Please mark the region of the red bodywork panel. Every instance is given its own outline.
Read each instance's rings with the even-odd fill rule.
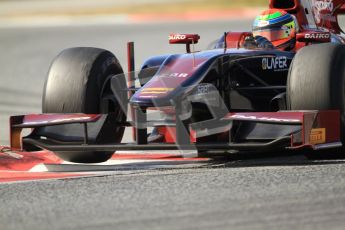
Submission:
[[[97,114],[30,114],[32,115],[18,116],[10,116],[10,144],[12,149],[17,150],[22,150],[21,135],[23,128],[33,128],[37,127],[59,125],[63,124],[84,123],[95,122],[103,115]]]
[[[320,144],[333,143],[340,142],[340,111],[320,111],[316,113],[309,112],[304,114],[303,130],[303,134],[304,138],[301,140],[303,141],[301,145],[296,147],[310,146],[315,148],[315,142],[321,141],[317,139],[322,137],[316,132],[322,132],[318,129],[324,129],[324,142],[322,139]],[[296,145],[291,145],[294,146]]]
[[[243,47],[244,42],[246,37],[249,36],[253,35],[252,34],[251,32],[230,32],[226,34],[226,47],[229,48],[238,48],[236,49]]]
[[[22,118],[22,121],[20,122],[21,126],[36,127],[43,126],[47,126],[63,124],[76,123],[81,123],[94,122],[98,120],[101,116],[102,115],[96,114],[31,114],[33,115],[19,116],[15,116],[11,117],[11,124],[15,126],[15,120]]]

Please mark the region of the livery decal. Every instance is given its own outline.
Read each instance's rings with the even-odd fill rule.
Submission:
[[[310,139],[309,137],[310,144],[314,144],[313,145],[317,144],[321,144],[326,143],[326,129],[324,128],[318,128],[316,129],[312,129],[310,133]]]
[[[262,58],[262,69],[265,70],[282,71],[288,70],[289,66],[288,68],[287,60],[288,60],[286,56],[279,56],[275,57],[268,57]]]

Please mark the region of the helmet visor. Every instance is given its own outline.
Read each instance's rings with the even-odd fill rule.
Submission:
[[[291,33],[287,30],[261,30],[257,31],[254,31],[253,34],[255,36],[262,36],[266,38],[270,41],[274,41],[284,39],[289,38]]]

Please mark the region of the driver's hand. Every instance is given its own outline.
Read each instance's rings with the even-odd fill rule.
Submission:
[[[250,36],[246,36],[244,40],[244,45],[243,43],[244,48],[249,49],[253,49],[258,48],[258,45],[255,39],[252,35],[248,35]]]
[[[274,45],[266,38],[262,36],[255,36],[254,39],[256,42],[258,46],[258,48],[267,49],[274,49]]]
[[[255,36],[250,35],[250,36],[245,37],[244,44],[244,48],[249,49],[274,49],[274,46],[269,40],[264,37],[260,36]]]

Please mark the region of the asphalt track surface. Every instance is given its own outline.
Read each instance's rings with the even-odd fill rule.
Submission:
[[[0,184],[0,229],[193,229],[345,229],[345,161],[341,159],[314,161],[306,160],[303,156],[275,153],[252,156],[237,156],[233,158],[216,160],[209,163],[174,169],[148,170],[135,170],[124,173],[120,172],[113,175],[83,178]],[[138,67],[149,55],[184,51],[182,46],[168,46],[167,35],[171,32],[191,32],[200,33],[202,38],[199,47],[204,48],[226,30],[238,30],[249,27],[250,21],[236,22],[213,22],[141,25],[114,25],[110,26],[0,29],[0,115],[0,144],[7,143],[7,119],[10,114],[16,114],[40,112],[41,93],[46,72],[53,57],[62,49],[75,46],[94,46],[108,49],[116,53],[122,63],[125,59],[125,45],[128,40],[135,40]]]

